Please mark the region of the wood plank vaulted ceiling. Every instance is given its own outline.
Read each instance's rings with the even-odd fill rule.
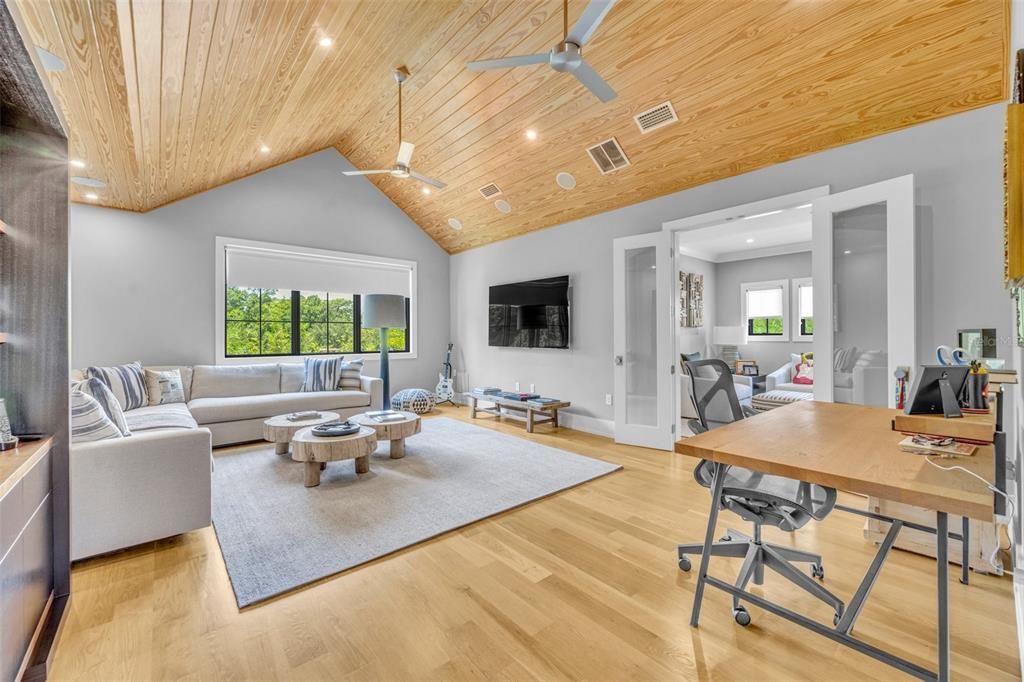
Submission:
[[[89,164],[81,173],[106,181],[95,204],[143,212],[332,145],[358,168],[389,168],[397,152],[397,101],[391,69],[405,64],[413,74],[404,87],[405,138],[417,145],[413,167],[450,185],[425,197],[418,183],[379,175],[370,180],[451,254],[893,130],[1003,100],[1008,96],[1009,2],[997,0],[619,0],[584,51],[588,61],[618,92],[618,98],[603,106],[572,78],[541,65],[491,72],[470,72],[464,65],[474,59],[548,51],[562,36],[562,3],[555,0],[10,0],[16,4],[34,42],[65,60],[68,69],[48,74],[71,130],[71,153]],[[584,149],[615,135],[633,165],[603,177]],[[673,103],[680,121],[643,136],[632,116],[667,100]],[[476,190],[491,181],[500,186],[513,211],[503,215]],[[566,192],[554,183],[560,170],[576,175],[578,187]],[[569,1],[570,26],[582,11],[586,0]],[[73,187],[73,200],[85,201],[86,188]],[[450,216],[463,222],[461,232],[447,226]],[[524,139],[526,129],[537,130],[537,141]],[[337,175],[337,183],[365,182]]]

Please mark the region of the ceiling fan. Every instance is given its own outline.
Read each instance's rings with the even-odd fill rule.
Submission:
[[[400,178],[411,178],[440,189],[447,187],[445,182],[420,174],[413,170],[409,166],[415,145],[402,139],[402,84],[410,75],[408,70],[404,67],[399,67],[393,74],[398,86],[398,117],[399,149],[395,164],[390,169],[345,171],[343,175],[350,176],[389,174],[393,177]]]
[[[545,63],[557,71],[571,73],[602,102],[607,103],[616,97],[616,93],[582,57],[582,46],[588,42],[614,4],[616,0],[591,0],[574,26],[569,31],[567,10],[568,0],[563,0],[563,41],[551,49],[549,53],[501,58],[471,62],[467,65],[471,70],[487,70]]]

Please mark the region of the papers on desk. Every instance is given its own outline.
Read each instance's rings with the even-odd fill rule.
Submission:
[[[928,443],[922,442],[920,438],[910,436],[900,441],[899,445],[900,449],[904,451],[918,454],[933,455],[941,455],[949,457],[964,456],[972,456],[977,449],[977,446],[966,443],[956,442],[946,445],[940,445],[933,443]]]

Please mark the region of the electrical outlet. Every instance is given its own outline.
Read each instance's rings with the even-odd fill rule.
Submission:
[[[605,404],[609,406],[613,404],[612,399],[612,394],[606,394],[605,397]]]
[[[530,393],[534,393],[535,391],[535,384],[531,383],[530,385],[529,383],[529,391]]]
[[[514,389],[516,392],[520,392],[520,382],[516,381],[514,385]]]

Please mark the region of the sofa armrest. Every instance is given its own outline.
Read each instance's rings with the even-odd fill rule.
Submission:
[[[383,402],[383,383],[382,379],[363,375],[360,379],[362,391],[370,394],[370,405],[371,409],[378,410],[385,409]]]
[[[766,392],[774,390],[777,384],[790,382],[791,374],[791,369],[792,363],[787,363],[782,366],[770,374],[766,375],[765,388]]]
[[[743,385],[753,388],[753,383],[754,377],[750,376],[734,374],[733,379],[734,384]]]
[[[71,444],[72,457],[88,457],[102,459],[123,456],[127,454],[139,458],[162,454],[171,450],[202,449],[211,452],[211,432],[205,428],[195,429],[165,429],[136,432],[126,438],[109,439]]]

